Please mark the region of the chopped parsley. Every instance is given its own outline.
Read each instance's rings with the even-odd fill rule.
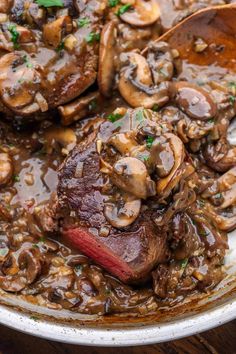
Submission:
[[[208,237],[206,236],[210,235],[210,232],[208,232],[205,230],[200,230],[199,233],[200,236]]]
[[[203,207],[205,206],[205,201],[201,199],[199,201],[200,206]]]
[[[141,160],[145,162],[147,162],[149,160],[149,156],[145,155],[143,155],[142,157],[141,155]]]
[[[97,108],[97,104],[96,100],[92,100],[89,104],[88,109],[90,110],[88,111],[93,111]]]
[[[64,4],[62,0],[36,0],[36,3],[40,6],[47,7],[45,8],[49,7],[53,7],[55,6],[60,7],[64,7]]]
[[[35,249],[39,248],[39,245],[36,243],[35,243],[31,245],[33,246],[32,247]]]
[[[40,320],[39,317],[33,315],[29,317],[31,318],[30,319],[34,320],[35,321],[39,321]]]
[[[63,41],[62,40],[59,45],[56,49],[56,52],[60,53],[63,49],[64,51],[65,45]]]
[[[117,6],[120,2],[120,0],[108,0],[108,3],[109,7],[113,7]]]
[[[236,89],[236,82],[229,82],[228,85],[230,88]]]
[[[14,49],[18,49],[19,48],[19,44],[18,42],[20,34],[19,33],[17,30],[17,28],[15,24],[11,24],[8,26],[8,30],[11,34],[11,40],[14,46]]]
[[[123,14],[128,11],[131,7],[133,5],[129,4],[124,4],[126,5],[121,6],[116,13],[117,16],[119,16]]]
[[[32,69],[33,68],[33,64],[29,61],[29,57],[26,55],[24,55],[23,58],[24,62],[26,65],[26,67]]]
[[[122,115],[118,113],[113,113],[109,115],[108,115],[107,119],[111,121],[113,123],[120,119],[121,117],[122,119]]]
[[[14,175],[13,178],[14,182],[19,182],[20,180],[20,179],[19,175]]]
[[[182,269],[185,269],[188,263],[188,259],[184,259],[180,261],[180,265]]]
[[[214,118],[213,120],[212,118],[207,121],[210,123],[214,123]]]
[[[148,136],[146,140],[146,144],[147,148],[149,148],[150,149],[153,143],[154,139],[154,137],[150,136]]]
[[[215,196],[216,199],[221,199],[223,196],[223,194],[221,193],[217,193]]]
[[[87,26],[90,22],[89,18],[85,17],[86,18],[82,18],[78,20],[78,26],[81,28]]]
[[[158,104],[154,104],[154,106],[152,108],[153,111],[157,112],[159,108]]]
[[[41,242],[45,242],[46,240],[46,238],[42,236],[42,237],[39,238],[40,243]]]
[[[91,44],[97,41],[97,42],[100,41],[100,33],[90,32],[85,38],[87,43]]]
[[[231,105],[234,105],[236,98],[236,97],[231,95],[230,97],[229,95],[229,100]]]

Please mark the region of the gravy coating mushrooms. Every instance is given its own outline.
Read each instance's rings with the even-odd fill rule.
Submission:
[[[47,309],[63,310],[86,315],[144,316],[158,314],[164,309],[177,307],[187,299],[209,297],[217,286],[227,279],[224,262],[228,247],[228,233],[236,229],[236,154],[235,131],[236,99],[235,46],[232,41],[235,25],[213,26],[216,17],[226,22],[229,16],[223,16],[220,9],[236,15],[236,5],[220,6],[229,1],[215,0],[177,1],[167,0],[102,0],[74,1],[18,0],[4,1],[0,3],[0,285],[1,293],[11,295]],[[208,8],[212,17],[210,22],[201,22],[204,27],[194,26],[194,17],[190,17],[188,22],[180,22],[198,10]],[[178,30],[185,40],[176,41]],[[200,20],[209,13],[197,12]],[[178,22],[172,32],[165,32]],[[217,35],[212,35],[217,27]]]

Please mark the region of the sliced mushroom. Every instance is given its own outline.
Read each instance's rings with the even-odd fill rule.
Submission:
[[[205,210],[205,213],[206,217],[210,218],[212,221],[219,229],[220,230],[229,232],[235,229],[236,225],[236,219],[235,212],[232,216],[229,212],[229,216],[225,215],[227,213],[222,214],[222,215],[215,210],[209,203],[204,210]]]
[[[72,129],[68,128],[64,128],[59,126],[52,126],[54,127],[48,129],[45,133],[44,136],[46,148],[49,153],[55,143],[59,143],[58,144],[69,152],[70,151],[75,147],[77,139],[75,133]]]
[[[62,41],[63,35],[68,34],[72,31],[73,26],[72,25],[72,20],[70,16],[62,16],[52,22],[49,22],[43,26],[43,36],[44,40],[49,46],[53,46],[54,48],[58,48]]]
[[[236,167],[235,167],[228,171],[220,177],[209,187],[202,193],[202,197],[205,198],[211,198],[211,201],[216,205],[218,210],[222,210],[228,208],[228,207],[236,204]]]
[[[156,169],[157,173],[160,178],[167,177],[170,173],[175,163],[175,158],[174,153],[166,136],[160,136],[154,140],[150,149],[150,156],[148,162],[148,163],[152,165],[154,169]]]
[[[147,61],[152,73],[153,79],[155,85],[159,84],[164,81],[169,81],[172,79],[174,70],[173,59],[173,55],[171,49],[168,44],[169,43],[163,42],[152,42],[148,44]]]
[[[99,58],[98,79],[98,83],[100,92],[106,97],[110,97],[112,93],[113,83],[114,85],[115,69],[115,56],[116,54],[115,47],[117,39],[117,29],[115,21],[111,21],[104,26],[101,35],[99,51]]]
[[[169,143],[174,154],[174,165],[171,171],[168,176],[157,181],[157,194],[162,197],[163,195],[167,196],[175,185],[178,183],[182,176],[182,174],[180,170],[180,168],[184,160],[185,155],[185,151],[184,146],[182,142],[178,137],[173,134],[169,133],[168,132],[165,136],[169,141]]]
[[[92,114],[96,112],[98,107],[98,103],[101,101],[101,97],[99,92],[92,92],[86,96],[79,98],[74,101],[63,106],[59,106],[58,109],[61,116],[61,120],[62,124],[66,126],[71,124],[86,117],[87,115]]]
[[[124,54],[121,58],[125,61],[130,63],[122,69],[120,75],[120,79],[118,85],[120,93],[125,100],[133,107],[153,108],[154,105],[162,106],[169,100],[168,85],[164,82],[157,86],[153,86],[152,75],[151,71],[148,64],[146,60],[143,56],[139,54],[134,52]]]
[[[141,27],[148,26],[152,24],[158,20],[160,16],[160,10],[158,2],[155,0],[135,0],[135,4],[127,11],[120,15],[120,18],[127,23],[134,26]]]
[[[122,228],[126,227],[130,225],[135,221],[138,216],[140,212],[141,206],[141,201],[139,200],[132,200],[134,201],[129,201],[125,202],[122,206],[112,203],[106,204],[104,208],[104,214],[108,222],[114,227],[118,228]]]
[[[223,138],[218,140],[217,144],[213,144],[209,143],[203,152],[207,165],[211,167],[214,170],[220,172],[224,172],[235,166],[236,162],[236,147],[231,147],[227,142],[225,138]]]
[[[5,153],[0,153],[0,186],[4,185],[11,181],[13,173],[13,163],[11,158],[9,154]]]
[[[41,271],[41,265],[38,251],[33,249],[25,249],[19,254],[17,265],[11,255],[10,255],[2,265],[2,272],[4,269],[4,275],[0,276],[0,287],[4,290],[8,292],[18,292],[25,288],[29,284],[35,281],[36,277],[38,276]]]
[[[173,99],[180,109],[184,112],[190,117],[194,119],[205,120],[209,120],[210,118],[214,118],[217,112],[217,108],[216,104],[211,97],[208,92],[204,90],[195,84],[191,84],[187,82],[178,82],[176,83],[172,83],[171,88],[170,86],[171,95]]]
[[[136,142],[135,137],[136,133],[134,131],[132,132],[128,132],[113,134],[109,140],[108,139],[108,144],[113,145],[111,146],[115,147],[118,152],[123,155],[128,155],[126,154],[132,155],[132,151],[138,147],[139,146],[137,140]]]
[[[0,60],[0,92],[1,98],[4,104],[12,110],[18,113],[28,114],[29,112],[24,113],[26,109],[34,104],[35,95],[39,87],[39,84],[41,80],[40,74],[35,70],[31,57],[26,53],[24,55],[16,53],[10,53],[3,56]],[[40,105],[36,104],[34,107],[34,109],[38,110]],[[32,110],[29,111],[32,113]]]
[[[119,160],[114,164],[112,173],[110,177],[113,183],[124,191],[130,193],[138,198],[145,199],[156,194],[155,185],[154,181],[152,181],[149,175],[146,167],[144,163],[136,158],[132,157],[126,157]]]

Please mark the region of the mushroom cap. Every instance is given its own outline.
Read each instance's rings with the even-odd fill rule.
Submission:
[[[158,2],[155,0],[135,0],[135,3],[133,7],[129,10],[120,15],[120,18],[127,23],[133,26],[142,27],[148,26],[152,24],[157,21],[160,17],[160,8]]]
[[[112,135],[108,142],[108,144],[109,144],[116,148],[116,150],[120,152],[121,155],[131,154],[133,149],[137,148],[139,146],[136,140],[135,139],[135,132],[124,132],[122,133],[117,133]]]
[[[145,199],[150,196],[155,195],[154,181],[152,181],[149,175],[146,167],[144,163],[136,158],[132,157],[126,157],[119,160],[114,164],[112,173],[110,177],[113,183],[114,184],[125,192],[130,193],[138,198]]]
[[[141,207],[141,200],[133,200],[131,201],[127,201],[123,206],[119,208],[116,204],[112,203],[106,204],[104,208],[104,214],[108,222],[114,227],[118,228],[122,228],[126,227],[130,225],[135,221],[139,214]]]
[[[214,118],[217,112],[217,108],[216,104],[211,97],[208,92],[203,89],[197,85],[186,82],[179,82],[173,83],[170,87],[171,93],[173,97],[175,102],[181,110],[187,114],[190,117],[194,119],[205,120],[209,120],[210,118]]]
[[[5,153],[0,153],[0,186],[3,185],[7,184],[11,180],[13,173],[13,163],[11,158],[9,154]]]
[[[38,86],[37,82],[40,82],[40,76],[38,72],[34,68],[32,63],[29,63],[30,59],[27,53],[24,55],[16,53],[9,53],[0,58],[0,95],[3,102],[6,106],[17,113],[27,114],[29,113],[25,113],[29,107],[34,108],[33,112],[37,111],[41,108],[35,101],[34,103],[35,96]]]
[[[131,106],[136,108],[141,106],[145,108],[152,108],[156,103],[159,107],[163,105],[169,100],[168,89],[164,82],[157,88],[153,94],[146,93],[132,83],[130,76],[131,72],[135,67],[135,73],[136,75],[135,80],[138,85],[146,86],[147,90],[153,85],[152,74],[148,64],[146,60],[143,56],[139,54],[134,52],[126,53],[126,57],[129,62],[129,66],[124,67],[121,72],[118,87],[121,95]]]

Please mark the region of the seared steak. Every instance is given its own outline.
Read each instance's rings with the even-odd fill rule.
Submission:
[[[141,280],[145,280],[151,269],[158,263],[163,261],[166,256],[166,234],[160,234],[152,219],[152,212],[148,211],[141,213],[136,222],[122,230],[119,230],[111,226],[107,221],[104,215],[104,207],[107,197],[103,190],[106,183],[106,179],[100,171],[100,158],[96,149],[96,145],[91,136],[85,144],[76,147],[64,163],[59,172],[58,197],[58,205],[57,209],[64,218],[63,227],[63,235],[77,248],[90,257],[112,274],[125,282]],[[71,215],[76,217],[76,224],[71,223],[70,218],[66,220],[65,215]],[[82,167],[82,176],[78,177],[78,170]],[[107,230],[108,234],[102,235]]]
[[[0,8],[9,15],[9,21],[0,24],[0,66],[1,72],[5,72],[7,76],[1,76],[0,83],[0,109],[8,116],[15,115],[19,117],[40,116],[48,110],[70,101],[77,97],[96,81],[99,39],[104,7],[103,1],[89,0],[85,5],[80,1],[64,1],[64,8],[56,7],[46,8],[33,1],[14,0],[11,7],[4,3]]]

